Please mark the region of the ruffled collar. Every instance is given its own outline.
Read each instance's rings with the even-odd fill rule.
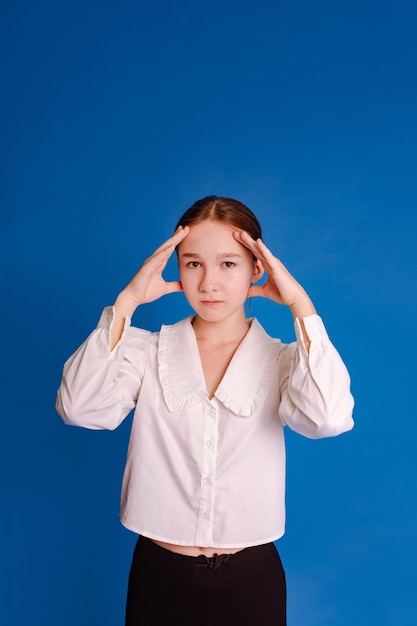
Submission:
[[[235,353],[214,395],[222,404],[238,416],[247,417],[253,413],[270,382],[273,366],[277,360],[279,340],[270,337],[255,318],[251,320],[250,328]],[[160,330],[158,344],[158,362],[159,376],[166,404],[170,412],[177,412],[195,405],[208,397],[196,338],[192,325],[193,315],[173,325],[163,325]]]

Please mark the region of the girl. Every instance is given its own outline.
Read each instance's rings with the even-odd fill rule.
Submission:
[[[259,221],[246,205],[229,198],[210,196],[195,203],[179,220],[175,234],[157,249],[117,297],[113,307],[105,308],[97,328],[66,363],[57,399],[57,410],[66,423],[93,429],[114,429],[135,408],[121,494],[121,523],[139,535],[130,569],[125,626],[214,625],[282,626],[286,624],[286,578],[274,542],[284,534],[285,458],[284,425],[309,438],[334,436],[353,428],[349,375],[306,292],[262,241]],[[195,314],[155,333],[129,326],[135,308],[177,291],[183,291]],[[295,320],[296,342],[285,345],[267,335],[257,320],[245,318],[244,301],[251,296],[262,296],[289,307]],[[162,274],[173,251],[177,252],[180,280],[166,283]],[[265,271],[269,275],[263,285],[256,285]]]

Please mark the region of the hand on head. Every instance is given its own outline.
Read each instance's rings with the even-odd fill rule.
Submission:
[[[190,231],[190,226],[179,226],[172,237],[171,237],[158,247],[152,255],[144,262],[139,270],[127,285],[124,291],[138,307],[138,305],[151,302],[167,294],[182,291],[181,281],[165,281],[162,275],[170,257],[175,249],[188,234]]]
[[[268,275],[266,282],[261,285],[253,285],[249,288],[248,297],[258,296],[268,298],[280,304],[286,305],[292,308],[302,305],[305,309],[307,302],[313,313],[313,308],[310,300],[303,288],[291,274],[280,260],[272,254],[272,253],[260,238],[255,241],[246,231],[234,231],[234,236],[237,241],[249,249],[256,258]]]

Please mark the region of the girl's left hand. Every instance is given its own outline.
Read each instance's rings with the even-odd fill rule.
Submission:
[[[257,296],[268,298],[278,303],[289,306],[296,317],[302,317],[316,313],[314,306],[304,289],[290,273],[279,259],[275,257],[261,239],[254,240],[246,231],[235,231],[234,236],[237,241],[249,249],[262,265],[268,275],[267,281],[261,285],[251,285],[248,291],[248,297]]]

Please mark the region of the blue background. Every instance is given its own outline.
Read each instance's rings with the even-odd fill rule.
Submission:
[[[356,425],[352,432],[335,439],[310,441],[287,431],[288,454],[287,533],[278,543],[287,573],[289,626],[414,626],[417,622],[417,555],[415,363],[416,346],[416,17],[416,2],[328,1],[323,0],[174,2],[92,1],[32,2],[14,1],[1,8],[0,31],[2,73],[1,126],[1,415],[0,618],[5,626],[114,626],[123,623],[126,583],[135,536],[118,523],[119,493],[131,418],[115,432],[91,432],[64,426],[53,409],[64,361],[93,328],[104,305],[110,304],[147,255],[170,234],[179,215],[198,198],[212,193],[236,197],[250,206],[262,221],[265,241],[309,291],[351,373]],[[181,293],[142,308],[133,321],[153,330],[190,312]],[[294,336],[290,312],[262,299],[253,299],[251,311],[271,334],[290,342]],[[167,278],[176,276],[175,264],[169,264]]]

